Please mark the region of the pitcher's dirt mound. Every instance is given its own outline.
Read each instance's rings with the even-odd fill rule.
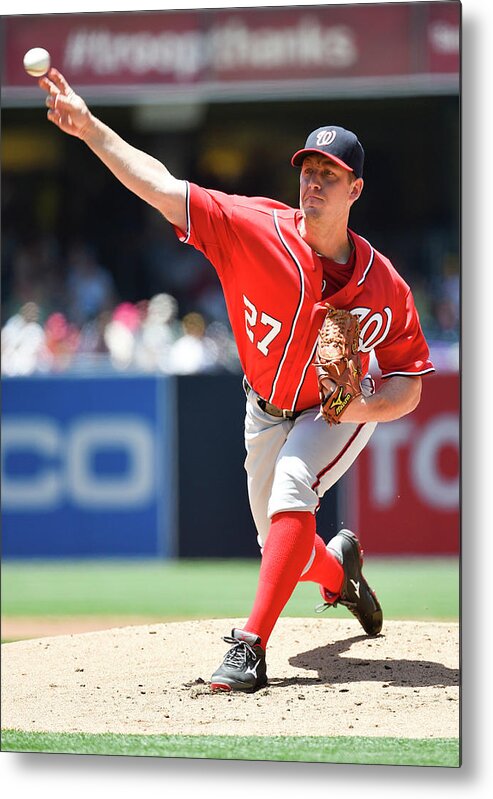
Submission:
[[[216,620],[179,622],[119,628],[97,632],[51,637],[2,645],[2,728],[28,731],[204,735],[362,735],[416,738],[459,737],[459,667],[458,624],[386,621],[381,637],[367,638],[355,620],[281,618],[277,624],[268,649],[269,686],[254,694],[212,694],[206,683],[228,648],[221,638],[245,620]]]

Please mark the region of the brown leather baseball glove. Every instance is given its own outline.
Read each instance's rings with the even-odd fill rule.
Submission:
[[[340,423],[340,418],[352,400],[361,395],[361,361],[358,353],[359,343],[359,323],[357,317],[348,311],[337,309],[327,303],[327,313],[319,334],[315,364],[318,381],[320,400],[320,413],[330,425]]]

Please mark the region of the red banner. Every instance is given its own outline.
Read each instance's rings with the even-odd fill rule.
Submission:
[[[358,518],[350,520],[358,530],[364,547],[372,554],[457,554],[459,550],[459,380],[458,374],[434,375],[423,378],[423,398],[415,412],[395,422],[380,424],[366,448],[358,460],[352,480],[356,483],[348,493],[358,493]]]
[[[459,23],[461,9],[453,3],[431,3],[429,10],[429,17],[427,25],[427,45],[426,49],[429,69],[430,73],[459,71],[460,28]]]
[[[455,2],[278,7],[184,11],[99,13],[8,17],[3,18],[3,83],[5,96],[22,97],[34,90],[33,81],[22,69],[23,54],[32,47],[44,47],[51,53],[52,61],[75,86],[94,87],[100,92],[134,87],[192,88],[198,84],[208,87],[213,96],[227,85],[244,86],[261,81],[284,85],[292,84],[294,91],[309,82],[318,81],[327,92],[335,81],[359,81],[358,90],[382,87],[399,78],[424,87],[440,80],[458,88],[460,4]]]

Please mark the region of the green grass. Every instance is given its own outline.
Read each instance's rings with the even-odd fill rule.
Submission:
[[[256,589],[259,561],[178,561],[174,562],[97,560],[72,562],[24,562],[2,561],[2,616],[32,616],[125,615],[150,617],[164,620],[194,618],[242,618],[247,616]],[[416,740],[410,739],[343,737],[270,737],[101,735],[31,733],[8,730],[2,732],[1,751],[125,755],[236,760],[251,760],[459,767],[459,743],[457,739]],[[459,564],[456,558],[368,559],[365,563],[365,574],[377,591],[388,619],[457,620],[459,611]],[[320,599],[316,585],[304,583],[298,585],[283,614],[295,617],[311,616]],[[346,608],[332,610],[333,617],[348,618]]]
[[[438,739],[426,740],[393,738],[345,737],[262,737],[134,735],[103,734],[99,735],[72,734],[27,733],[15,731],[3,731],[1,745],[3,751],[175,757],[239,760],[252,760],[394,765],[459,767],[460,763],[459,743],[457,739]]]
[[[160,562],[152,561],[110,561],[99,560],[74,562],[4,561],[2,565],[2,615],[11,616],[131,615],[167,619],[243,617],[248,614],[256,588],[259,564],[257,560],[232,561],[198,560]],[[365,574],[380,598],[387,619],[420,619],[457,620],[459,611],[459,566],[457,558],[438,558],[376,559],[368,558],[365,562]],[[283,615],[298,617],[311,616],[315,605],[321,601],[317,587],[310,583],[300,583],[286,607]],[[347,611],[342,608],[331,611],[335,617],[347,618]]]

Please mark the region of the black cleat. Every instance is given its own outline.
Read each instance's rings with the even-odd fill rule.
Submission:
[[[327,543],[327,550],[331,552],[343,566],[344,572],[344,578],[340,594],[334,594],[324,587],[320,586],[321,593],[325,603],[316,610],[323,610],[328,607],[334,607],[340,604],[345,605],[358,620],[367,634],[371,636],[378,635],[382,629],[383,621],[382,609],[374,591],[370,587],[362,574],[363,554],[359,541],[355,534],[349,530],[343,529]]]
[[[211,677],[210,686],[212,691],[232,691],[253,692],[267,685],[265,651],[260,645],[260,638],[254,634],[243,630],[233,629],[231,637],[224,637],[224,641],[232,645],[226,654],[222,663]]]

